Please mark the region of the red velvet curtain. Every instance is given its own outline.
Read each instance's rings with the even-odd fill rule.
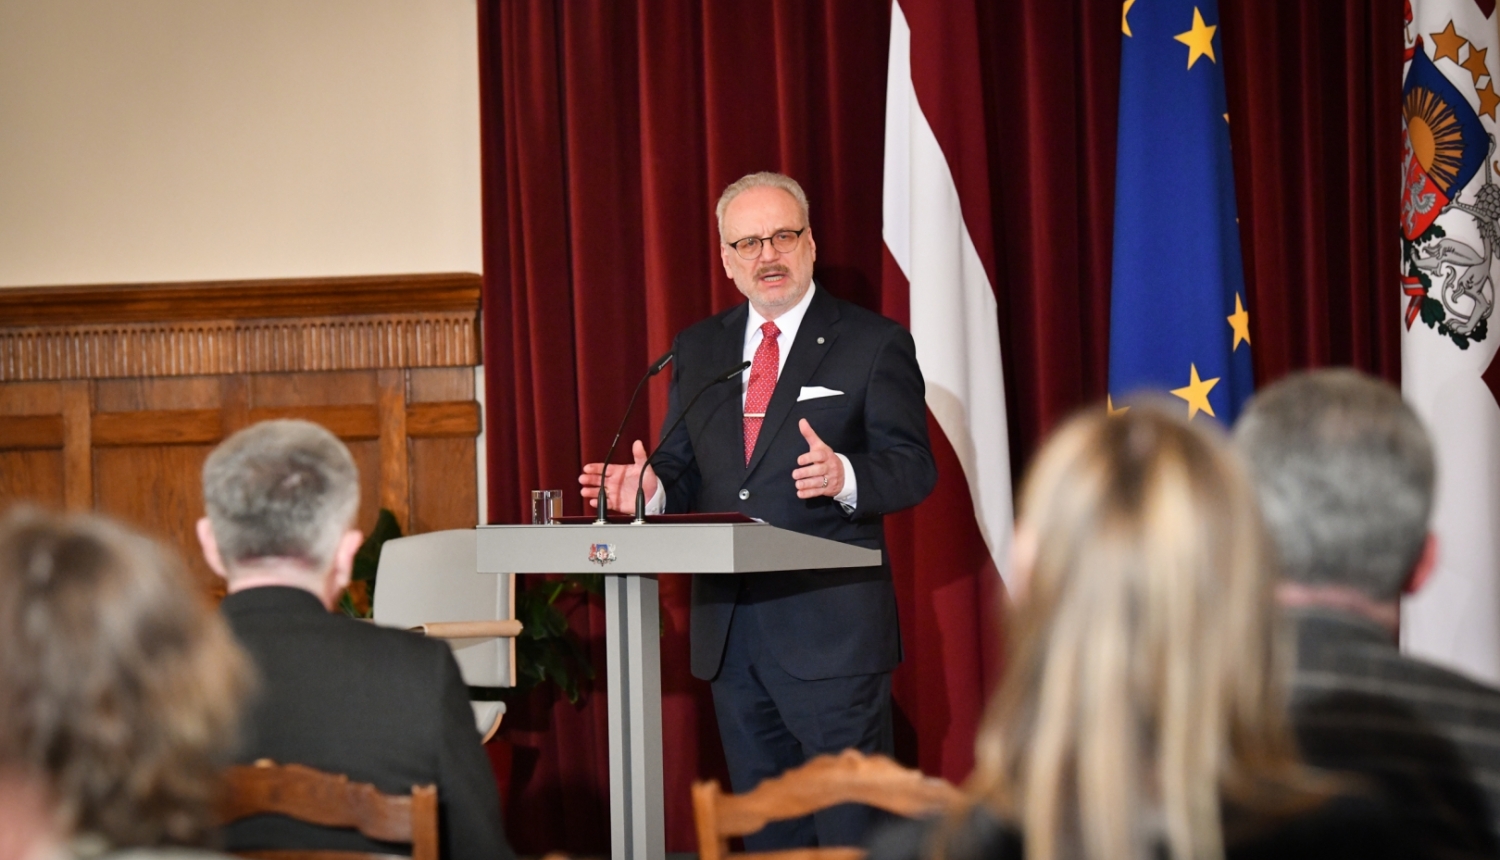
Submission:
[[[741,300],[717,264],[712,206],[724,185],[751,170],[776,169],[796,176],[808,189],[820,252],[818,280],[837,295],[905,320],[906,296],[882,295],[880,198],[889,0],[483,0],[479,3],[485,223],[485,344],[490,517],[493,522],[522,522],[530,488],[568,488],[568,513],[582,512],[574,489],[581,462],[600,459],[639,374],[683,326]],[[1228,83],[1257,377],[1261,384],[1301,367],[1345,362],[1394,379],[1400,368],[1395,281],[1401,0],[1221,0],[1222,58]],[[953,0],[975,3],[981,31],[988,131],[999,307],[1013,462],[1019,468],[1059,418],[1105,393],[1121,3],[1117,0]],[[930,772],[961,780],[988,681],[998,669],[997,580],[967,514],[968,497],[955,458],[935,432],[942,480],[927,503],[887,521],[908,658],[895,677],[900,756]],[[508,716],[503,734],[515,747],[507,823],[518,850],[601,854],[608,850],[606,721],[602,675],[581,707],[538,694]],[[694,778],[723,775],[708,689],[687,673],[686,582],[664,577],[662,650],[669,851],[695,850],[687,788]],[[577,602],[570,618],[602,669],[602,609]],[[650,438],[665,412],[665,385],[658,379],[626,438]]]
[[[1404,25],[1402,0],[1342,0],[1307,4],[1290,0],[1221,0],[1227,93],[1249,301],[1257,385],[1263,385],[1299,368],[1348,364],[1399,383],[1401,298],[1395,281],[1399,268],[1398,224],[1401,144],[1400,99]]]

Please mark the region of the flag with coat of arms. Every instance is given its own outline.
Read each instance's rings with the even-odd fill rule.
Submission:
[[[1448,665],[1489,683],[1500,684],[1500,368],[1490,322],[1494,307],[1496,262],[1500,255],[1500,165],[1497,161],[1496,123],[1500,102],[1494,77],[1500,32],[1495,0],[1415,0],[1406,4],[1404,79],[1402,101],[1401,295],[1394,298],[1401,322],[1403,395],[1425,421],[1437,452],[1438,486],[1432,527],[1438,542],[1438,569],[1421,591],[1402,602],[1402,648],[1410,653]]]
[[[1190,420],[1206,414],[1229,425],[1253,390],[1250,325],[1239,238],[1217,1],[1209,0],[1124,0],[1110,332],[1109,409],[1124,409],[1121,398],[1143,389],[1161,391],[1180,400]]]

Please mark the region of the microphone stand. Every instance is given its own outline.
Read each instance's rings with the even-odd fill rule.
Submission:
[[[682,424],[686,416],[699,399],[710,389],[720,383],[730,381],[740,376],[753,363],[745,361],[726,369],[717,374],[706,384],[696,392],[668,430],[659,438],[664,441]],[[632,525],[645,524],[645,499],[643,491],[644,472],[650,467],[655,454],[660,451],[660,442],[648,456],[638,476],[635,504],[635,516]]]
[[[597,504],[598,512],[594,523],[600,525],[607,524],[608,510],[607,479],[608,467],[612,459],[626,424],[641,391],[648,380],[658,374],[670,363],[674,356],[674,352],[670,350],[653,362],[635,388],[626,410],[618,427],[602,466],[598,499]]]

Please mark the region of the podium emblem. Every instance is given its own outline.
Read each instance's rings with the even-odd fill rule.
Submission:
[[[602,567],[616,560],[616,556],[614,548],[611,544],[603,543],[595,543],[591,545],[588,556],[589,561]]]

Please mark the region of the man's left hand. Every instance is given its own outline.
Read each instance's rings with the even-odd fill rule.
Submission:
[[[809,445],[809,451],[798,458],[799,468],[792,473],[797,489],[797,498],[808,499],[823,496],[835,497],[842,491],[845,480],[842,461],[832,449],[817,436],[806,419],[800,419],[799,430]]]

